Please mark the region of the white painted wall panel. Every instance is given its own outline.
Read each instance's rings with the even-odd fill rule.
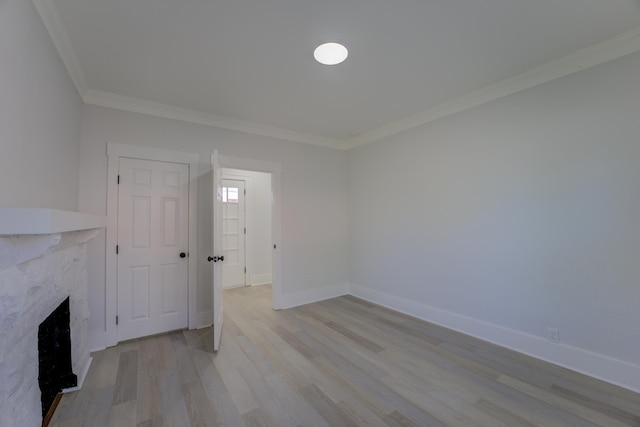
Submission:
[[[162,290],[161,294],[162,298],[162,314],[175,313],[179,311],[178,301],[180,300],[179,295],[180,290],[178,286],[179,280],[179,266],[176,262],[172,264],[166,264],[161,266],[161,270]]]
[[[50,208],[77,211],[78,172],[81,110],[81,102],[49,36],[31,2],[20,0],[7,0],[0,2],[0,165],[0,207],[21,208]]]
[[[441,312],[544,339],[546,326],[559,328],[562,345],[625,362],[632,372],[640,372],[640,336],[639,307],[640,201],[640,54],[634,54],[423,126],[349,152],[350,240],[350,283],[364,293],[405,300]]]
[[[272,201],[270,174],[258,173],[252,176],[252,194],[250,195],[252,204],[252,216],[251,220],[252,232],[252,283],[262,283],[270,277],[272,273],[272,261],[271,256],[272,250],[270,230],[271,218],[271,213],[270,209]]]
[[[130,271],[131,275],[131,312],[129,317],[134,320],[150,317],[150,308],[151,304],[150,300],[151,290],[149,266],[139,266],[137,267],[132,267]]]

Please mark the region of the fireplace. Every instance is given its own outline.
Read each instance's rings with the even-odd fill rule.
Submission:
[[[53,397],[62,388],[73,388],[74,374],[78,375],[76,386],[80,387],[91,362],[87,340],[89,313],[87,287],[87,242],[98,234],[100,228],[104,226],[104,217],[45,209],[4,209],[0,210],[0,377],[2,381],[0,388],[0,425],[34,427],[42,425],[45,398],[49,392],[41,393],[43,374],[58,372],[58,362],[42,361],[39,351],[39,337],[58,335],[56,347],[67,347],[61,371],[62,382],[52,387]],[[64,325],[55,333],[43,332],[52,313],[64,312]]]
[[[71,338],[69,298],[68,297],[39,325],[38,336],[38,347],[39,369],[38,381],[41,392],[42,414],[45,417],[58,393],[64,389],[77,386],[77,377],[72,370]]]

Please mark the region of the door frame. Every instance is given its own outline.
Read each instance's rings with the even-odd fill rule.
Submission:
[[[116,143],[107,143],[107,216],[106,239],[106,285],[105,292],[106,347],[117,345],[118,339],[116,320],[117,312],[117,258],[115,250],[117,244],[118,226],[118,171],[120,158],[130,158],[155,161],[185,164],[189,167],[188,210],[188,324],[189,329],[197,328],[197,308],[196,304],[197,286],[197,223],[196,219],[197,199],[197,186],[199,155],[195,153],[182,152]]]
[[[271,175],[271,187],[273,200],[271,222],[272,243],[275,247],[272,256],[272,309],[277,310],[282,309],[282,256],[281,233],[281,207],[282,203],[281,194],[281,163],[229,156],[220,155],[220,163],[222,168],[229,168],[268,173]]]
[[[250,224],[251,208],[249,199],[245,193],[244,197],[245,213],[244,211],[246,233],[244,234],[245,246],[245,266],[247,270],[245,277],[244,286],[251,286],[251,282],[250,275],[252,263],[250,251],[252,242],[251,239],[251,233],[252,229],[246,224]],[[251,194],[251,175],[244,175],[236,173],[225,173],[226,168],[221,166],[222,168],[222,180],[229,180],[244,181],[245,189],[248,194]],[[223,285],[223,289],[233,289],[231,288],[225,288]]]

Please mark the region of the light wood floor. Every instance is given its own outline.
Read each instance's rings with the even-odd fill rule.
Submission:
[[[126,343],[93,354],[94,360],[82,391],[64,395],[51,426],[330,426],[356,425],[361,426],[640,426],[640,395],[350,297],[343,297],[279,312],[270,309],[271,288],[264,286],[225,291],[225,322],[220,352],[216,354],[209,352],[212,340],[211,330],[183,331]]]

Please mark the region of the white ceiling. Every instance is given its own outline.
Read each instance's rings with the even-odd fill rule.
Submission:
[[[640,27],[640,0],[228,0],[34,0],[44,19],[85,101],[101,105],[129,104],[123,108],[150,112],[164,110],[164,116],[183,116],[192,121],[208,123],[307,142],[344,147],[375,139],[375,135],[393,133],[393,123],[428,112],[477,90]],[[351,50],[347,61],[337,66],[323,66],[314,62],[313,49],[324,41],[341,41]]]

